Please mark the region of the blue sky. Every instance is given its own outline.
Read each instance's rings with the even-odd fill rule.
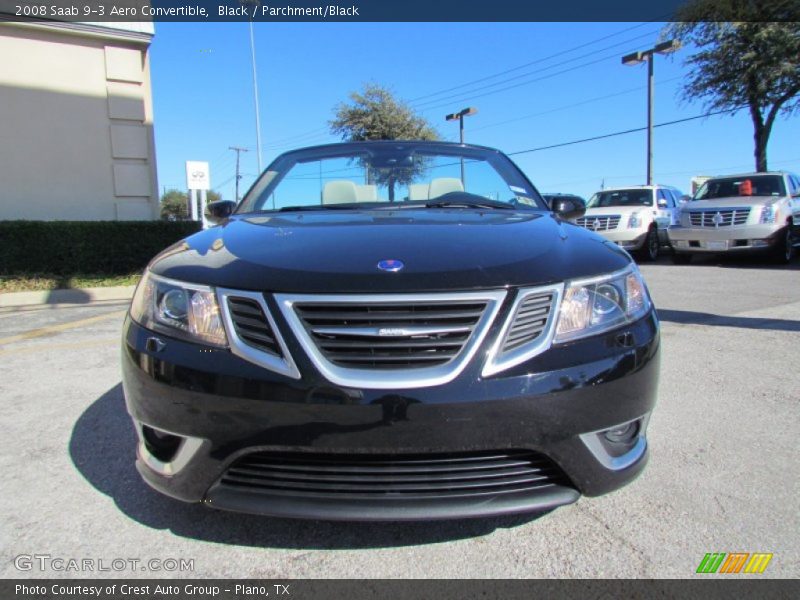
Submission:
[[[327,130],[335,105],[369,81],[385,85],[428,117],[444,139],[457,140],[457,123],[444,121],[444,115],[470,105],[480,112],[465,121],[466,141],[513,152],[646,126],[646,66],[626,67],[619,60],[623,54],[653,46],[663,24],[643,23],[285,23],[255,23],[264,168],[281,152],[301,146],[337,141]],[[257,175],[256,140],[248,23],[158,23],[151,54],[159,188],[185,188],[185,160],[209,160],[212,184],[227,200],[234,197],[235,155],[228,146],[244,146],[251,150],[242,154],[242,194]],[[753,170],[752,126],[746,110],[734,116],[714,116],[654,130],[654,180],[688,191],[691,177]],[[541,191],[573,192],[588,197],[605,182],[606,187],[644,183],[646,135],[637,133],[520,155],[513,157]],[[686,71],[682,63],[692,50],[684,48],[672,57],[656,57],[655,124],[703,114],[703,105],[681,101],[680,91]],[[777,120],[768,148],[770,168],[800,171],[800,120],[790,117]]]

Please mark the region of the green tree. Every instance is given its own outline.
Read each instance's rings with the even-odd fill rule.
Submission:
[[[666,28],[665,34],[678,37],[696,47],[698,51],[683,62],[690,69],[682,94],[687,101],[701,100],[710,110],[732,110],[731,115],[743,109],[749,110],[753,125],[755,166],[757,171],[767,171],[767,146],[777,115],[788,115],[797,110],[800,103],[800,4],[795,0],[691,0],[677,11],[677,22]]]
[[[184,220],[188,218],[188,196],[186,192],[175,189],[170,189],[163,194],[160,201],[161,205],[160,215],[163,220]]]
[[[189,219],[189,196],[187,192],[175,189],[169,189],[163,194],[160,201],[161,205],[160,217],[164,220],[185,220]],[[213,190],[207,191],[207,203],[221,200],[221,194]]]
[[[388,88],[375,84],[366,84],[361,92],[351,92],[348,103],[341,103],[336,106],[334,119],[330,123],[331,132],[346,141],[387,140],[439,140],[439,134],[433,126],[404,102],[396,98]],[[389,201],[394,201],[395,184],[403,185],[413,181],[426,167],[425,161],[418,161],[415,165],[403,169],[395,168],[369,168],[367,174],[369,182],[388,187]]]

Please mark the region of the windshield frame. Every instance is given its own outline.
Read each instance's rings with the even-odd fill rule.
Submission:
[[[281,208],[259,208],[259,203],[266,204],[260,199],[269,197],[292,168],[298,164],[320,160],[375,154],[386,151],[394,146],[407,152],[425,155],[481,160],[487,162],[507,184],[522,189],[520,195],[530,198],[534,205],[515,205],[508,203],[509,208],[527,211],[540,211],[549,212],[549,208],[539,192],[523,172],[508,156],[497,150],[485,147],[444,142],[412,141],[378,141],[352,142],[304,148],[287,152],[277,157],[252,184],[235,210],[234,215],[281,212]],[[360,203],[359,207],[340,206],[341,209],[363,210],[411,207],[426,208],[426,202],[405,201],[385,202],[379,203]],[[302,210],[330,210],[338,205],[312,205],[302,206]]]
[[[781,173],[753,173],[750,174],[713,177],[703,182],[691,199],[692,202],[701,201],[729,200],[735,198],[779,198],[787,195],[787,189],[784,175]],[[728,181],[732,182],[748,180],[763,179],[768,178],[777,178],[780,182],[781,189],[777,195],[772,193],[768,194],[751,194],[747,195],[737,194],[732,195],[716,196],[712,198],[706,197],[700,197],[701,192],[705,192],[711,183],[722,181]]]
[[[654,188],[642,187],[631,187],[629,188],[618,188],[601,190],[592,194],[586,203],[587,210],[591,209],[616,208],[638,208],[642,209],[653,208],[656,206],[656,191]],[[650,204],[614,204],[606,206],[596,206],[592,204],[595,197],[605,193],[622,193],[625,192],[648,192],[650,195]]]

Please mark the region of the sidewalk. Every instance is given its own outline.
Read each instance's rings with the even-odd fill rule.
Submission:
[[[130,300],[134,292],[136,285],[126,286],[90,288],[63,289],[5,293],[0,293],[0,307],[5,309],[36,305],[77,305],[97,303],[110,303],[114,301],[123,301]]]

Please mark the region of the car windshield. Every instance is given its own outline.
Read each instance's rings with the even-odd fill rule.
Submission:
[[[653,202],[653,195],[652,190],[648,189],[635,189],[611,190],[598,192],[593,195],[587,204],[587,208],[597,208],[619,206],[652,206]]]
[[[472,208],[548,210],[538,193],[514,164],[502,154],[493,150],[441,143],[397,142],[366,142],[317,147],[288,153],[277,158],[267,169],[246,195],[237,212],[349,209],[442,208]]]
[[[785,196],[785,189],[782,175],[751,175],[746,176],[708,179],[696,192],[693,200],[709,200],[742,196]]]

